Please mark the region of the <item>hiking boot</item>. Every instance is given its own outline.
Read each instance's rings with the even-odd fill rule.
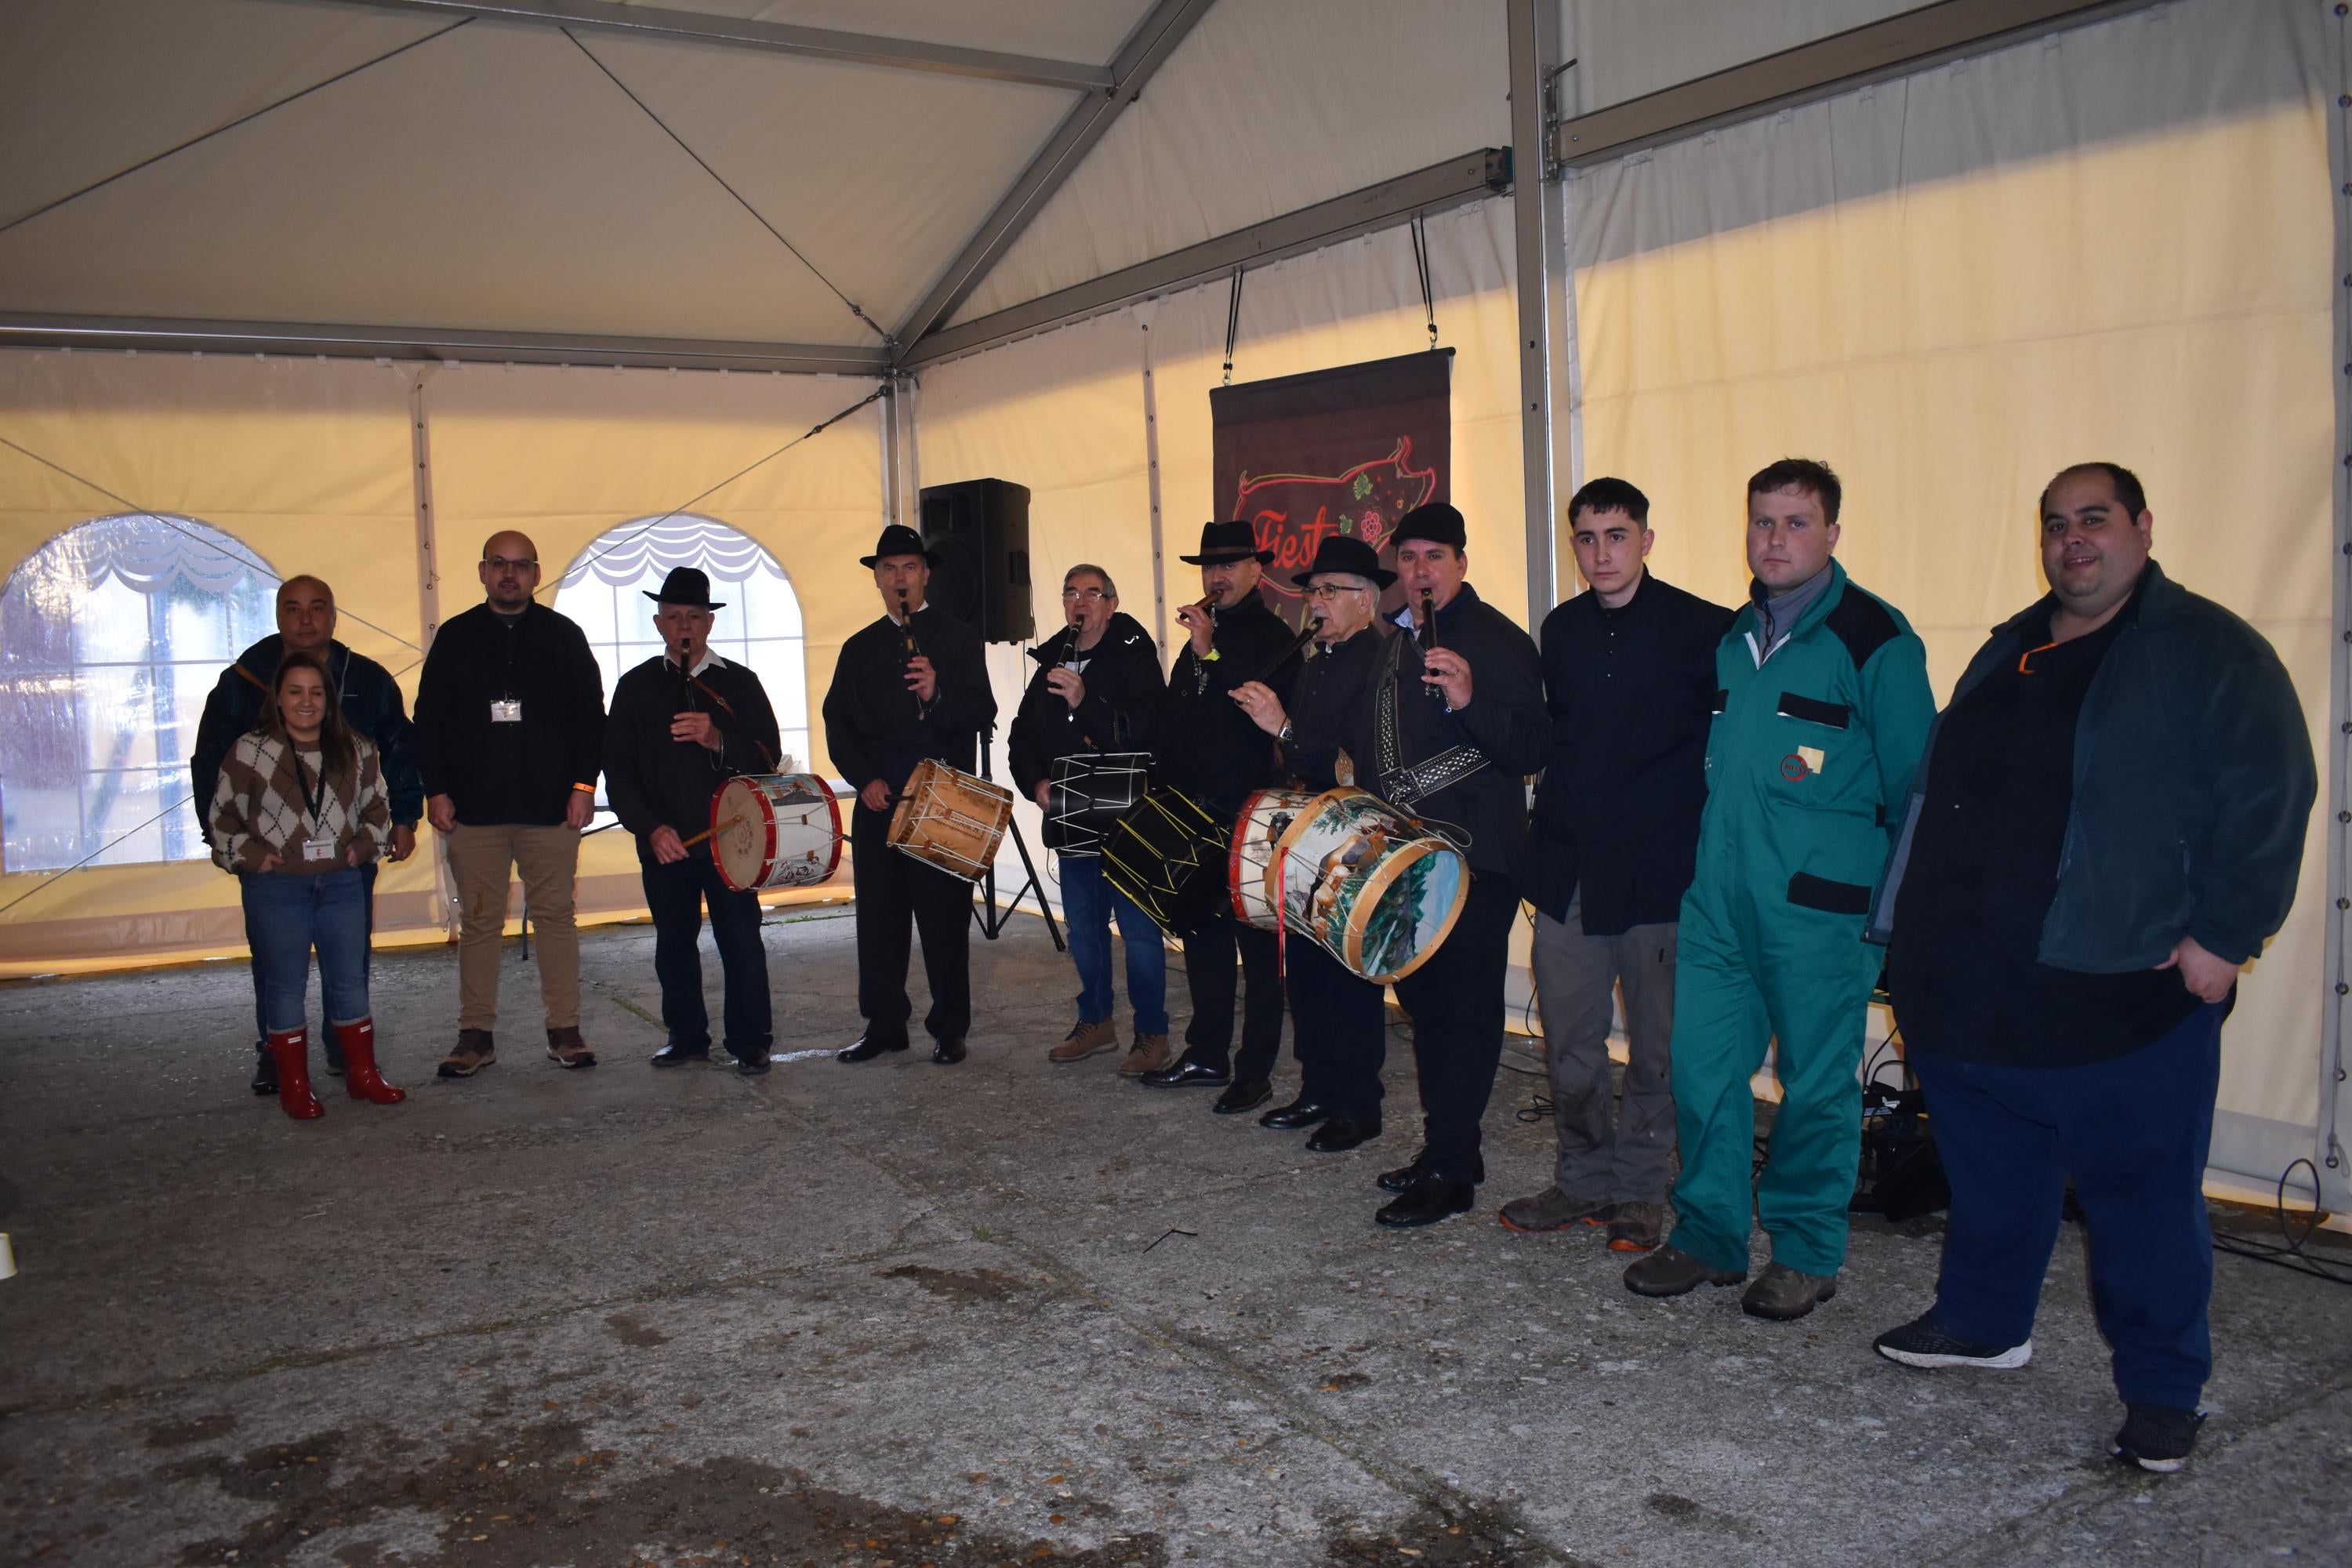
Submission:
[[[460,1028],[457,1047],[438,1067],[437,1075],[444,1079],[467,1079],[495,1060],[494,1038],[491,1030]]]
[[[1750,1315],[1773,1321],[1793,1321],[1809,1313],[1817,1303],[1832,1299],[1836,1292],[1836,1276],[1812,1276],[1776,1261],[1769,1263],[1742,1297],[1742,1310]]]
[[[1628,1201],[1614,1205],[1607,1211],[1609,1248],[1613,1251],[1633,1253],[1652,1251],[1662,1243],[1664,1212],[1663,1204],[1639,1201]]]
[[[1873,1344],[1879,1353],[1890,1360],[1915,1368],[1931,1369],[1963,1366],[2006,1370],[2024,1367],[2032,1358],[2032,1339],[2008,1346],[1965,1340],[1940,1328],[1932,1312],[1879,1335]]]
[[[1545,1233],[1563,1230],[1580,1221],[1593,1225],[1602,1224],[1608,1201],[1569,1194],[1556,1184],[1535,1195],[1515,1199],[1504,1205],[1499,1212],[1500,1222],[1508,1228],[1524,1233]]]
[[[2171,1474],[2184,1468],[2206,1415],[2200,1412],[2128,1403],[2126,1421],[2115,1438],[2113,1453],[2118,1460],[2155,1473]]]
[[[574,1026],[549,1027],[547,1033],[549,1058],[566,1069],[590,1068],[596,1066],[596,1056],[584,1041],[579,1027]]]
[[[1117,1046],[1117,1034],[1114,1023],[1107,1018],[1095,1021],[1080,1019],[1072,1027],[1063,1041],[1048,1051],[1049,1061],[1060,1064],[1073,1063]]]
[[[1155,1034],[1137,1033],[1132,1047],[1118,1069],[1121,1077],[1132,1079],[1139,1078],[1160,1068],[1168,1057],[1169,1037],[1165,1032]]]
[[[1662,1246],[1626,1268],[1623,1278],[1627,1289],[1643,1297],[1662,1298],[1683,1295],[1701,1285],[1725,1286],[1738,1284],[1746,1279],[1746,1270],[1721,1270],[1671,1245]]]

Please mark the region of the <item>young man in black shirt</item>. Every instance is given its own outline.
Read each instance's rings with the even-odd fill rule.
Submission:
[[[1643,1252],[1660,1243],[1675,1135],[1670,1050],[1680,901],[1692,879],[1706,786],[1705,753],[1716,689],[1715,651],[1734,613],[1654,578],[1644,563],[1654,540],[1646,496],[1625,479],[1601,477],[1582,487],[1569,504],[1572,547],[1589,591],[1561,603],[1544,619],[1540,640],[1550,726],[1549,750],[1529,836],[1526,896],[1536,910],[1531,959],[1544,1032],[1558,1142],[1552,1185],[1502,1205],[1501,1221],[1514,1230],[1542,1233],[1605,1223],[1612,1249]],[[1621,1107],[1614,1107],[1607,1042],[1621,986],[1629,1048]]]
[[[971,913],[970,883],[889,847],[887,837],[893,806],[919,762],[929,757],[968,773],[976,767],[978,737],[996,717],[981,642],[973,629],[925,602],[932,559],[913,530],[894,523],[884,530],[874,554],[860,559],[872,573],[885,614],[845,642],[822,710],[833,765],[858,793],[850,832],[863,1036],[835,1056],[852,1064],[908,1048],[911,1005],[905,991],[911,918],[920,938],[933,1002],[926,1021],[936,1063],[949,1065],[964,1060],[971,1015],[967,942]]]
[[[1910,1063],[1921,1081],[1953,1196],[1935,1304],[1922,1317],[1878,1337],[1880,1353],[1912,1367],[2022,1367],[2069,1175],[2086,1218],[2093,1300],[2127,1416],[2113,1445],[2116,1458],[2157,1472],[2180,1469],[2194,1446],[2210,1366],[2210,1235],[2200,1190],[2219,1082],[2220,1033],[2242,967],[2283,924],[2292,902],[2317,777],[2304,715],[2286,672],[2263,637],[2221,606],[2175,584],[2149,557],[2153,523],[2138,479],[2117,465],[2090,462],[2061,471],[2041,497],[2042,567],[2053,592],[1997,629],[1963,674],[1921,760],[1872,927],[1891,939],[1890,984]]]
[[[665,652],[624,673],[616,686],[605,730],[604,773],[611,806],[636,841],[643,883],[656,934],[656,962],[667,1041],[651,1059],[657,1068],[709,1058],[710,1041],[698,943],[706,903],[724,975],[724,1047],[746,1077],[768,1072],[772,1032],[768,968],[756,892],[730,889],[719,879],[709,838],[689,847],[686,839],[703,836],[715,790],[730,776],[777,772],[782,743],[772,708],[755,672],[720,658],[708,645],[716,609],[706,573],[683,566],[670,571],[655,599]]]

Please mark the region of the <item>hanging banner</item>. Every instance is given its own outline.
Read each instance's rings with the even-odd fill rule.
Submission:
[[[1215,493],[1222,519],[1251,521],[1260,549],[1273,552],[1262,591],[1270,607],[1294,626],[1300,624],[1305,600],[1291,577],[1309,565],[1322,539],[1334,535],[1357,537],[1381,550],[1384,564],[1394,565],[1388,537],[1400,516],[1423,503],[1450,499],[1450,348],[1212,390]]]

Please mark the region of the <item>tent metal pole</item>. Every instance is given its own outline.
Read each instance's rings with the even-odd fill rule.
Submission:
[[[1570,276],[1567,254],[1562,184],[1549,152],[1554,85],[1562,68],[1557,0],[1507,0],[1514,174],[1513,200],[1518,324],[1528,628],[1538,627],[1558,599],[1559,504],[1574,484],[1573,453],[1565,402],[1572,374],[1569,329]]]
[[[2325,967],[2315,1161],[2320,1206],[2342,1214],[2352,1205],[2352,1090],[2347,1090],[2347,1073],[2352,1073],[2352,25],[2338,13],[2329,17],[2331,96],[2326,109],[2335,251],[2333,316],[2336,447],[2332,477],[2332,625],[2326,765],[2326,890]]]

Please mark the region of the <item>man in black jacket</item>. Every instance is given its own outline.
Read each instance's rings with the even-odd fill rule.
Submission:
[[[1502,1206],[1505,1226],[1530,1233],[1605,1223],[1612,1249],[1643,1252],[1660,1243],[1675,1132],[1670,1054],[1679,905],[1692,879],[1706,786],[1705,752],[1716,687],[1715,654],[1734,613],[1658,580],[1644,566],[1654,541],[1647,497],[1626,480],[1601,477],[1582,487],[1570,503],[1572,550],[1590,591],[1561,603],[1543,621],[1540,641],[1550,725],[1549,750],[1528,838],[1527,897],[1536,910],[1531,959],[1549,1062],[1557,1142],[1554,1184]],[[1621,984],[1629,1048],[1622,1107],[1614,1117],[1607,1040]]]
[[[656,931],[656,967],[667,1039],[651,1059],[657,1068],[709,1058],[710,1041],[698,943],[706,903],[724,975],[724,1047],[746,1077],[767,1072],[772,1035],[768,969],[756,893],[730,889],[719,877],[709,837],[689,847],[685,840],[704,835],[714,791],[730,776],[776,772],[782,745],[773,710],[755,672],[720,658],[708,646],[716,609],[707,574],[690,567],[672,569],[653,598],[666,651],[621,676],[604,730],[604,774],[611,808],[635,838],[647,904]]]
[[[2174,584],[2149,557],[2153,521],[2138,479],[2118,465],[2087,462],[2056,475],[2040,499],[2042,565],[2053,592],[1998,628],[1961,677],[1919,763],[1870,934],[1893,937],[1888,976],[1910,1063],[1922,1083],[1952,1197],[1936,1300],[1926,1314],[1877,1338],[1880,1353],[1913,1367],[2022,1367],[2069,1176],[2085,1215],[2093,1301],[2127,1416],[2112,1447],[2118,1458],[2160,1473],[2183,1467],[2199,1435],[2200,1393],[2210,1372],[2210,1232],[2201,1190],[2217,1093],[2221,1032],[2242,967],[2283,924],[2294,900],[2317,779],[2306,720],[2286,672],[2263,637],[2223,607]]]
[[[289,648],[324,658],[336,681],[339,702],[347,723],[377,747],[394,829],[389,860],[403,861],[414,852],[423,795],[405,705],[394,678],[383,666],[332,639],[338,616],[331,586],[316,576],[299,575],[281,583],[275,604],[279,632],[251,646],[222,674],[204,708],[190,763],[192,799],[202,832],[209,833],[209,816],[221,763],[238,737],[255,729],[280,659]],[[257,1095],[277,1093],[276,1064],[268,1052],[257,971],[257,1068],[250,1085]],[[341,1048],[333,1030],[321,1030],[330,1072],[342,1071]],[[378,862],[372,859],[362,868],[371,921]]]
[[[1162,778],[1219,819],[1232,820],[1249,794],[1276,783],[1276,747],[1230,696],[1242,684],[1260,677],[1278,702],[1287,702],[1300,663],[1291,658],[1268,670],[1294,637],[1287,626],[1265,605],[1259,584],[1274,552],[1258,549],[1251,523],[1236,521],[1203,524],[1199,552],[1180,559],[1200,567],[1206,605],[1188,604],[1178,614],[1188,637],[1171,674],[1155,752]],[[1271,1097],[1271,1075],[1280,1046],[1286,1004],[1276,933],[1244,925],[1221,899],[1219,914],[1207,929],[1184,938],[1185,978],[1192,1006],[1184,1055],[1174,1065],[1143,1076],[1141,1082],[1155,1088],[1221,1087],[1213,1112],[1231,1116],[1257,1109]],[[1243,981],[1240,1054],[1234,1058],[1236,955]]]
[[[460,905],[460,1016],[457,1045],[437,1070],[442,1078],[467,1079],[494,1060],[499,958],[511,868],[520,872],[534,931],[550,1058],[566,1068],[592,1067],[596,1060],[579,1030],[579,950],[573,896],[581,831],[593,817],[604,721],[601,673],[583,632],[571,619],[533,601],[541,571],[530,539],[507,531],[487,540],[478,570],[487,602],[442,623],[425,663],[417,697],[416,743],[429,819],[444,839]]]
[[[1118,611],[1115,584],[1100,566],[1081,563],[1066,572],[1061,595],[1066,627],[1029,652],[1040,667],[1026,690],[1009,733],[1009,763],[1017,786],[1050,815],[1054,766],[1063,757],[1141,752],[1148,745],[1164,689],[1155,642],[1139,623]],[[1149,917],[1107,880],[1095,847],[1059,853],[1059,878],[1070,950],[1081,981],[1076,1024],[1047,1054],[1054,1063],[1074,1062],[1117,1045],[1108,931],[1114,918],[1123,939],[1129,1005],[1135,1018],[1135,1042],[1118,1071],[1134,1078],[1164,1066],[1169,1026],[1165,993],[1165,950],[1161,934]]]
[[[857,792],[850,832],[859,973],[859,1007],[866,1026],[860,1039],[835,1055],[851,1064],[907,1048],[911,1005],[905,991],[911,918],[920,939],[933,1003],[926,1020],[937,1064],[962,1061],[971,1018],[968,958],[971,889],[965,880],[890,848],[887,837],[893,805],[918,763],[928,757],[969,773],[975,767],[978,737],[996,718],[981,641],[972,628],[925,602],[932,559],[913,530],[892,523],[862,564],[871,569],[885,614],[845,641],[821,711],[834,766]]]

